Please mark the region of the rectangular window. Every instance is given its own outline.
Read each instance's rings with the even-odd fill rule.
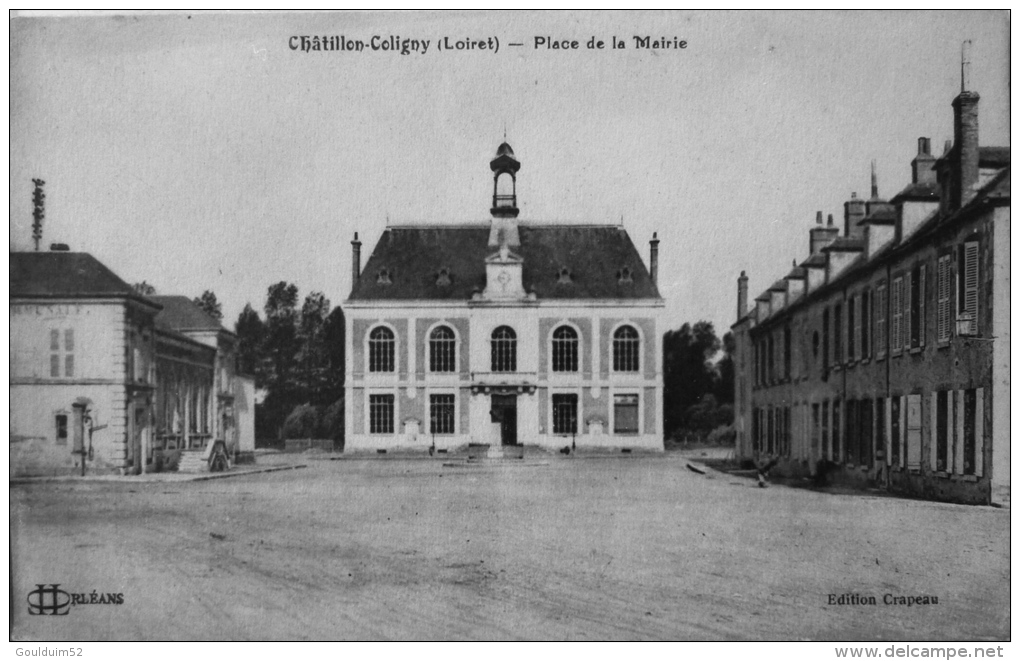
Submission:
[[[963,421],[963,474],[974,475],[976,462],[976,422],[977,418],[976,395],[976,389],[964,390]]]
[[[784,370],[784,379],[789,380],[791,377],[792,365],[792,341],[791,332],[789,327],[785,327],[783,333],[783,348]]]
[[[848,324],[847,331],[848,335],[847,346],[847,353],[848,361],[853,362],[856,357],[856,341],[859,334],[859,330],[857,312],[857,297],[851,296],[848,300],[848,306],[847,310],[848,316]]]
[[[858,401],[849,399],[846,403],[846,428],[845,461],[849,464],[857,464],[859,459],[857,452],[859,443],[858,412]]]
[[[979,244],[975,241],[965,243],[959,247],[957,313],[958,318],[965,322],[970,321],[963,325],[969,335],[974,335],[978,334],[978,308]]]
[[[753,449],[753,451],[756,455],[760,450],[760,427],[759,410],[757,407],[753,407],[752,412],[752,427],[751,434]]]
[[[922,422],[921,409],[922,403],[920,394],[906,396],[906,425],[905,448],[906,461],[908,469],[919,470],[921,459],[921,438]]]
[[[903,282],[902,278],[896,278],[893,282],[891,300],[891,317],[890,342],[892,355],[898,355],[901,353],[903,344],[902,329],[903,292]]]
[[[909,309],[910,321],[910,329],[909,348],[915,348],[921,346],[921,323],[922,301],[923,299],[921,285],[921,266],[919,265],[914,267],[910,281],[910,305]]]
[[[922,264],[919,268],[917,277],[919,281],[918,288],[920,293],[918,307],[919,307],[917,324],[918,328],[918,346],[925,347],[927,326],[926,311],[927,292],[926,288],[927,272],[926,265]]]
[[[891,462],[893,466],[902,467],[901,449],[902,437],[901,422],[902,418],[901,407],[901,398],[897,396],[890,399],[890,435],[892,460]]]
[[[787,406],[784,410],[783,429],[783,441],[782,454],[789,457],[791,448],[791,408]]]
[[[454,429],[455,413],[455,395],[451,394],[430,395],[430,433],[435,434],[451,434],[455,433]]]
[[[637,434],[639,430],[638,423],[638,413],[639,399],[637,394],[622,394],[614,396],[614,433],[621,434]]]
[[[903,300],[902,331],[902,346],[904,350],[909,350],[911,346],[912,329],[911,316],[911,307],[912,303],[911,294],[911,283],[913,280],[909,271],[903,275],[904,279],[902,293]]]
[[[876,297],[874,309],[875,325],[875,353],[877,358],[881,358],[885,356],[887,343],[886,339],[887,297],[887,292],[885,284],[880,284],[876,291]]]
[[[936,418],[935,422],[936,434],[936,461],[932,469],[936,471],[947,471],[949,442],[950,421],[949,408],[949,391],[940,391],[936,394]]]
[[[552,394],[552,401],[553,423],[553,433],[563,435],[572,435],[577,433],[577,414],[578,396],[575,394]]]
[[[937,343],[948,343],[951,334],[950,303],[951,255],[943,255],[937,261]]]
[[[75,365],[74,360],[74,354],[65,354],[65,368],[64,375],[67,377],[74,377],[74,369]]]
[[[65,329],[62,335],[59,329],[51,329],[50,334],[50,377],[60,377],[62,363],[64,368],[63,376],[74,377],[74,329]],[[61,347],[61,335],[65,344]]]
[[[370,433],[375,434],[390,434],[394,433],[394,395],[390,394],[381,394],[377,395],[370,395],[369,401],[370,409]]]
[[[829,403],[827,400],[822,403],[821,433],[823,457],[830,460],[834,459],[830,442],[829,433],[830,424],[829,409]]]
[[[842,446],[841,442],[842,438],[841,415],[841,402],[837,399],[832,402],[832,437],[833,453],[836,458],[842,456]]]
[[[821,435],[820,405],[816,403],[811,405],[812,427],[811,445],[814,456],[818,456],[820,449],[819,447]]]
[[[823,377],[827,374],[829,367],[829,358],[830,360],[829,347],[830,334],[829,311],[827,307],[823,311],[823,316],[822,320],[823,330],[822,334],[823,342],[822,352],[823,362]]]
[[[55,416],[55,425],[56,429],[55,440],[57,445],[66,445],[68,436],[68,416],[65,414],[59,414]]]
[[[833,325],[833,345],[834,349],[833,362],[838,365],[842,364],[844,359],[843,348],[843,332],[842,307],[840,303],[834,306]]]
[[[861,318],[860,329],[860,341],[861,345],[860,358],[867,359],[871,357],[870,335],[871,323],[871,306],[872,302],[869,290],[865,290],[861,296],[861,307],[860,314]]]
[[[882,397],[874,399],[875,411],[874,419],[876,459],[884,459],[888,462],[888,457],[886,451],[886,400]]]
[[[858,450],[859,464],[862,466],[870,467],[873,462],[874,433],[873,418],[873,407],[872,400],[866,399],[858,402],[858,421],[857,426],[858,430],[859,452]]]

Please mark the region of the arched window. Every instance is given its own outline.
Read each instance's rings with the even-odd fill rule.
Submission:
[[[499,326],[493,333],[491,337],[491,356],[492,372],[516,372],[516,333],[508,326]]]
[[[576,331],[568,326],[560,326],[553,332],[552,347],[552,372],[578,372],[578,339]]]
[[[395,340],[393,332],[388,327],[380,326],[372,330],[369,339],[369,372],[395,372]]]
[[[456,372],[456,343],[455,336],[452,330],[445,326],[439,326],[433,330],[430,336],[430,372]]]
[[[614,332],[613,345],[613,370],[619,372],[637,372],[639,368],[639,358],[640,340],[637,332],[632,326],[622,326]]]

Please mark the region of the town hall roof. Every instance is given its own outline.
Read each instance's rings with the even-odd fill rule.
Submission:
[[[661,297],[634,245],[623,227],[606,225],[543,225],[520,223],[519,228],[520,245],[512,250],[523,259],[523,286],[539,299],[641,299]],[[350,300],[468,300],[486,287],[485,258],[497,251],[489,246],[490,226],[480,224],[467,226],[407,226],[386,228],[351,293]]]
[[[137,293],[134,288],[123,280],[90,254],[64,251],[45,252],[10,252],[10,296],[22,298],[98,298],[127,297],[155,306],[152,302]]]

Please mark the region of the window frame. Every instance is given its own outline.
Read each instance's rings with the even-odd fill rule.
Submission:
[[[431,374],[454,374],[460,371],[458,366],[459,338],[457,332],[449,323],[439,322],[428,329],[426,336],[427,348],[427,354],[426,358],[428,365],[427,372]],[[436,369],[437,361],[436,349],[439,342],[447,346],[448,354],[440,357],[446,359],[452,369]],[[451,335],[447,338],[437,338],[433,337],[441,331],[448,331]]]
[[[613,435],[626,436],[641,436],[644,423],[644,414],[643,409],[645,404],[643,394],[640,390],[631,388],[625,388],[621,389],[614,389],[609,393],[608,406],[610,413],[609,430]],[[616,397],[629,397],[632,396],[636,398],[636,430],[632,432],[624,431],[617,431],[617,420]]]
[[[641,374],[643,367],[642,353],[644,342],[644,338],[637,324],[629,321],[624,321],[613,327],[610,334],[611,347],[610,354],[611,372],[618,374]],[[634,345],[634,355],[635,367],[631,369],[620,369],[619,365],[624,361],[617,359],[618,342],[626,342]],[[631,329],[635,334],[634,338],[618,338],[617,335],[626,329]]]
[[[398,434],[399,402],[398,393],[394,390],[385,389],[381,390],[374,390],[370,389],[366,394],[365,403],[365,415],[366,425],[365,434],[373,436],[392,436]],[[374,422],[372,404],[372,399],[376,397],[389,397],[391,400],[391,415],[390,424],[392,428],[390,431],[374,431]]]
[[[459,406],[457,392],[453,390],[430,390],[426,393],[428,412],[428,434],[435,436],[455,436],[458,432],[458,426]],[[449,431],[436,430],[436,423],[439,418],[435,413],[437,404],[433,399],[438,397],[449,397],[451,401],[447,404],[440,404],[440,406],[451,406],[451,416],[449,419]]]
[[[493,329],[489,336],[490,350],[490,371],[494,373],[517,373],[517,351],[518,337],[514,328],[506,324],[502,324]],[[496,337],[496,334],[504,329],[509,331],[509,337]],[[505,361],[510,362],[510,368],[505,370]],[[507,349],[499,350],[504,343]]]
[[[384,323],[380,323],[372,326],[366,334],[365,342],[366,372],[370,374],[375,374],[384,375],[397,373],[398,369],[398,362],[399,353],[398,349],[399,335],[391,325]],[[391,334],[391,338],[389,338],[391,369],[374,369],[375,364],[374,360],[375,356],[373,343],[386,341],[388,340],[373,339],[372,335],[381,330],[385,330]]]
[[[581,371],[581,359],[582,353],[581,334],[575,325],[564,321],[556,324],[550,333],[549,346],[549,372],[556,374],[575,374]],[[568,363],[572,357],[573,369],[558,369],[558,364],[562,365],[562,354],[558,363],[558,351],[572,351],[572,356],[567,355]],[[557,338],[556,334],[562,330],[566,330],[573,333],[573,338]]]

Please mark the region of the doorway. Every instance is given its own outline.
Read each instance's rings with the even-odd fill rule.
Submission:
[[[491,395],[491,422],[500,424],[500,437],[501,445],[517,445],[517,395]]]

